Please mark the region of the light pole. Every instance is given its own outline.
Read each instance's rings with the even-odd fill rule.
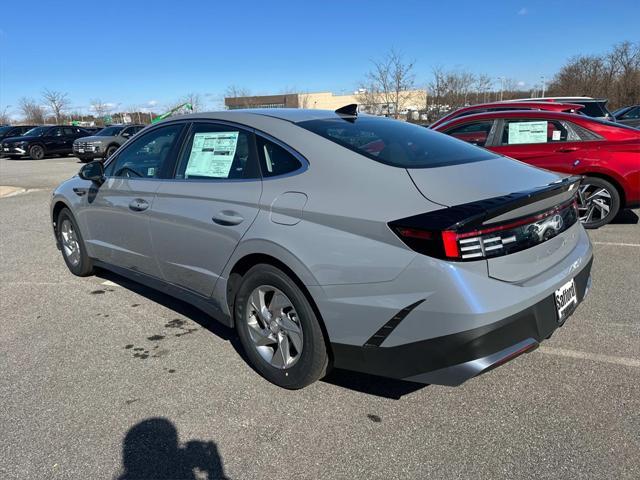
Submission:
[[[544,97],[545,95],[546,86],[545,83],[545,77],[543,74],[541,77],[542,91],[542,95],[540,96]]]
[[[500,100],[502,103],[503,99],[504,83],[505,78],[503,77],[498,77],[498,81],[499,79],[501,83],[500,92]]]

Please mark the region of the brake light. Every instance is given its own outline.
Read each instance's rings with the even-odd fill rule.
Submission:
[[[514,253],[544,242],[566,230],[578,221],[577,206],[575,199],[537,214],[509,221],[471,229],[462,227],[444,229],[440,231],[429,229],[428,225],[422,228],[402,226],[402,220],[390,224],[393,231],[413,250],[434,257],[458,261],[477,260]]]

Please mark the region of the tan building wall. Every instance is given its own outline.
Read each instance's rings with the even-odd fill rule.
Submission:
[[[333,110],[349,104],[360,103],[359,98],[357,94],[335,95],[331,92],[315,92],[313,93],[297,93],[274,95],[239,97],[229,97],[225,98],[225,105],[228,109],[249,108],[301,108]],[[414,110],[424,109],[426,104],[426,96],[427,94],[425,90],[412,90],[403,93],[403,97],[406,99],[402,108]],[[384,104],[383,98],[380,98],[375,101],[380,105]]]

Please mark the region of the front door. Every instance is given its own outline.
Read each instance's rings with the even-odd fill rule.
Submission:
[[[160,179],[166,176],[166,170],[172,167],[184,123],[178,123],[155,128],[131,143],[105,166],[106,181],[100,187],[92,187],[85,196],[86,206],[80,212],[81,220],[87,227],[88,232],[86,241],[91,256],[116,266],[123,267],[157,277],[161,277],[157,262],[153,255],[149,230],[149,216]]]
[[[239,127],[217,123],[197,122],[192,127],[186,138],[180,159],[173,179],[162,180],[151,209],[150,222],[151,238],[155,254],[164,278],[168,282],[189,289],[204,296],[210,296],[217,280],[241,238],[257,216],[262,188],[252,132]]]

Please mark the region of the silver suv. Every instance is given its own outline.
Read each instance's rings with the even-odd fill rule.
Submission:
[[[88,162],[96,158],[108,158],[122,145],[137,133],[144,128],[144,125],[113,125],[104,128],[92,136],[79,138],[73,142],[73,154],[79,158],[82,162]]]
[[[332,111],[281,109],[242,110],[184,116],[153,125],[118,150],[106,163],[92,162],[54,191],[50,212],[57,244],[70,271],[77,275],[90,275],[95,267],[103,267],[192,303],[226,325],[236,329],[252,366],[269,381],[286,388],[300,388],[322,377],[332,366],[418,382],[456,385],[534,348],[564,323],[588,292],[593,247],[577,219],[575,196],[580,180],[526,165],[425,128],[390,119],[360,115],[351,107]]]

